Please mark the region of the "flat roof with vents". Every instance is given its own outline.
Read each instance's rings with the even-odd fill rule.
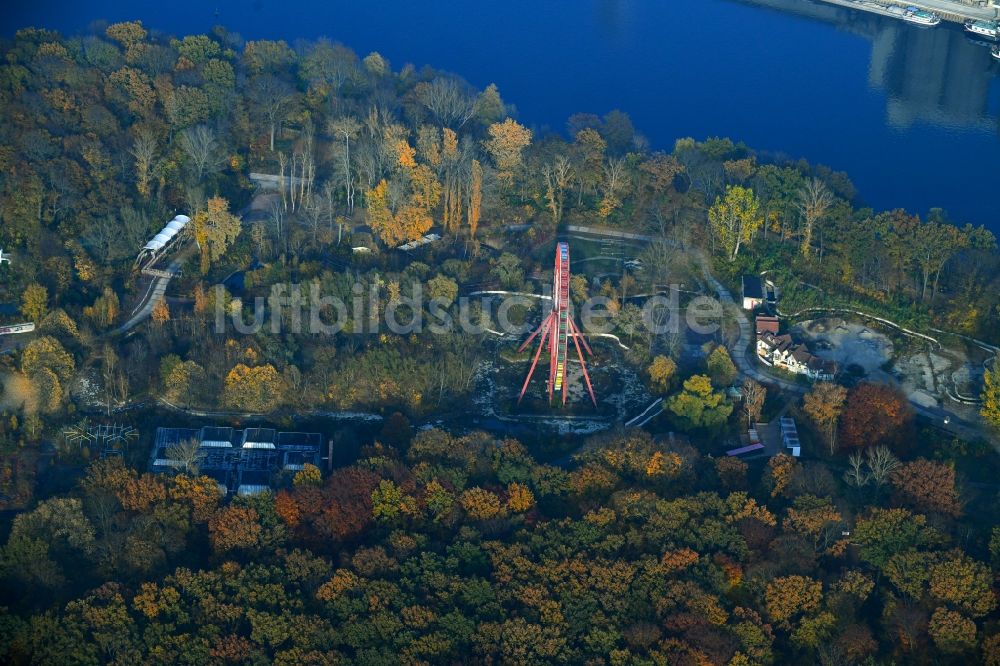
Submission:
[[[242,448],[261,448],[274,449],[277,439],[277,433],[274,429],[264,428],[248,428],[243,432]]]
[[[201,446],[218,447],[232,447],[234,429],[229,427],[212,427],[206,426],[201,429],[200,434],[200,440]]]
[[[283,470],[298,471],[308,464],[319,466],[324,437],[321,433],[279,432],[271,428],[249,428],[242,430],[221,426],[206,426],[198,429],[186,428],[158,428],[149,460],[150,472],[173,473],[186,464],[175,454],[174,447],[184,442],[195,441],[200,445],[195,463],[200,473],[213,478],[230,493],[237,493],[241,487],[259,492],[259,488],[267,489]]]

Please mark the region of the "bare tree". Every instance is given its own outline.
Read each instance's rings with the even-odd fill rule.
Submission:
[[[289,188],[291,203],[291,208],[293,212],[311,203],[313,183],[315,179],[315,162],[313,152],[313,130],[311,124],[307,124],[302,134],[302,139],[298,142],[292,155],[290,166]]]
[[[251,225],[251,240],[255,248],[258,257],[263,258],[267,255],[268,245],[269,247],[268,233],[264,223],[258,220]]]
[[[362,130],[359,135],[361,139],[354,152],[355,158],[355,165],[366,181],[367,190],[373,189],[379,181],[391,174],[396,168],[398,164],[397,142],[407,137],[405,128],[395,122],[391,113],[377,106],[373,106],[362,122]]]
[[[197,184],[188,184],[185,188],[185,204],[188,211],[195,213],[204,209],[207,201],[203,188]]]
[[[302,60],[300,70],[303,77],[313,86],[328,87],[333,94],[330,95],[331,109],[341,91],[343,84],[358,69],[358,58],[352,50],[338,43],[332,43],[326,39],[320,39],[315,43]]]
[[[178,463],[178,470],[190,475],[197,475],[199,470],[200,464],[204,457],[199,441],[192,438],[180,442],[174,445],[168,447],[166,453],[168,458]]]
[[[270,139],[269,143],[270,151],[274,150],[275,137],[282,123],[291,109],[294,100],[292,88],[287,82],[270,75],[262,75],[254,78],[251,84],[250,99],[254,106],[255,115],[267,125]]]
[[[901,464],[898,458],[884,444],[866,449],[863,456],[861,452],[855,452],[850,455],[848,461],[849,467],[844,476],[845,481],[851,485],[860,488],[873,481],[877,487],[881,488],[889,479],[892,474]]]
[[[546,164],[543,168],[543,175],[545,179],[547,204],[553,217],[554,222],[557,226],[562,218],[564,206],[564,193],[570,182],[572,174],[572,168],[569,161],[566,157],[560,155],[555,158],[553,165]]]
[[[111,345],[105,344],[102,353],[102,377],[104,384],[107,415],[111,414],[113,408],[120,404],[124,404],[128,400],[129,392],[129,378],[122,368],[117,354]]]
[[[603,167],[605,194],[608,196],[613,196],[620,190],[623,185],[623,177],[625,170],[625,162],[624,158],[610,158]]]
[[[312,200],[301,209],[301,213],[298,217],[301,224],[308,229],[311,235],[311,241],[314,246],[317,244],[318,234],[325,217],[325,208],[318,200]]]
[[[742,388],[743,398],[743,410],[748,420],[748,427],[759,420],[767,393],[766,388],[759,383],[752,379],[748,378],[744,381]]]
[[[813,178],[805,184],[799,193],[796,206],[802,217],[803,222],[802,239],[800,249],[802,256],[809,256],[811,252],[812,238],[816,224],[826,215],[833,203],[833,196],[824,183],[817,178]]]
[[[339,152],[337,163],[337,173],[345,192],[347,206],[350,213],[354,211],[355,179],[354,169],[351,159],[351,140],[357,136],[362,124],[352,117],[346,116],[330,122],[328,129],[330,134],[343,141],[342,148]]]
[[[344,218],[336,215],[337,210],[334,200],[334,193],[337,188],[332,181],[326,181],[322,188],[324,204],[324,208],[331,233],[335,222],[338,224],[337,245],[341,244],[343,234]]]
[[[153,164],[155,160],[157,144],[154,134],[147,128],[142,128],[138,132],[129,151],[134,160],[137,191],[144,197],[148,198],[150,191],[150,182]]]
[[[884,485],[888,480],[893,471],[899,467],[900,462],[887,447],[883,445],[868,448],[866,452],[867,464],[871,478],[880,487]]]
[[[844,475],[844,480],[850,485],[860,488],[868,484],[869,479],[869,475],[864,468],[864,459],[860,452],[855,451],[848,457],[848,469]]]
[[[196,182],[200,182],[206,174],[214,173],[222,163],[222,153],[213,131],[205,125],[199,125],[184,130],[180,137],[180,143],[188,158],[193,169]]]
[[[147,240],[151,232],[149,216],[143,211],[137,210],[131,206],[126,205],[121,210],[121,233],[123,245],[125,246],[124,252],[129,253],[133,248],[137,247]]]
[[[284,153],[279,151],[278,155],[279,169],[278,180],[279,190],[282,208],[286,210],[288,209],[287,195],[288,189],[286,179],[286,170],[288,166],[288,160]]]
[[[440,125],[454,129],[462,128],[475,113],[475,98],[468,89],[453,78],[437,77],[429,84],[421,86],[419,97],[420,101],[431,113]]]
[[[287,240],[285,232],[285,209],[283,204],[278,201],[273,201],[270,212],[270,220],[274,228],[274,234],[280,247],[284,248],[287,252]]]

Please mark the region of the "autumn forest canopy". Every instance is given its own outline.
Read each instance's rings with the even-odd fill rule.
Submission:
[[[0,325],[30,321],[36,330],[0,341],[0,657],[11,664],[720,664],[1000,664],[1000,490],[993,438],[1000,427],[1000,379],[986,371],[974,437],[934,426],[900,389],[855,366],[832,382],[806,383],[784,375],[778,390],[747,377],[733,319],[698,339],[647,330],[636,299],[678,284],[685,305],[715,280],[738,296],[742,274],[768,275],[789,314],[822,307],[893,320],[896,348],[920,354],[930,336],[1000,344],[1000,256],[993,233],[934,211],[871,210],[845,173],[763,153],[730,138],[679,138],[673,146],[651,146],[623,110],[575,114],[559,132],[536,128],[494,84],[479,90],[454,74],[356,53],[338,42],[248,40],[219,26],[201,35],[172,36],[126,21],[73,37],[29,27],[0,42],[0,247]],[[391,310],[420,311],[402,300],[417,287],[457,317],[461,296],[484,290],[539,292],[552,278],[552,248],[571,226],[642,237],[629,272],[622,244],[574,238],[581,264],[613,260],[612,270],[573,273],[568,294],[576,306],[597,295],[606,300],[612,343],[596,348],[599,366],[619,365],[645,404],[662,398],[662,412],[645,427],[567,438],[535,427],[487,433],[471,417],[481,405],[483,368],[528,366],[526,354],[492,336],[492,314],[473,304],[475,330],[397,334],[368,330],[365,321]],[[191,441],[172,446],[176,474],[148,471],[156,427],[216,425],[320,429],[334,456],[276,473],[263,493],[225,497]],[[218,326],[219,319],[253,320],[253,302],[312,290],[367,307],[329,336],[295,330],[286,311],[271,312],[252,336]],[[724,455],[754,423],[784,416],[799,422],[804,454],[741,459]],[[137,252],[178,214],[191,220],[152,263]],[[135,436],[101,447],[89,428],[110,423],[134,426]],[[539,320],[540,304],[512,310],[518,324]],[[432,232],[439,236],[412,253],[397,249]]]

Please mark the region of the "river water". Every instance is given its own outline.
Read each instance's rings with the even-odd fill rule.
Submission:
[[[383,0],[379,2],[336,0],[290,3],[271,0],[175,0],[155,3],[94,0],[87,2],[6,3],[0,11],[0,28],[7,34],[29,23],[70,32],[86,31],[94,19],[141,19],[147,26],[172,33],[194,33],[219,22],[248,38],[312,38],[326,35],[364,54],[377,49],[397,68],[408,62],[454,71],[479,87],[495,81],[507,101],[516,103],[521,121],[538,129],[563,130],[567,116],[577,112],[604,113],[615,108],[626,111],[654,148],[670,148],[677,137],[728,136],[761,150],[822,163],[851,175],[862,201],[879,209],[903,207],[920,214],[935,206],[947,209],[955,221],[988,225],[1000,236],[1000,61],[954,26],[924,28],[806,0],[509,0],[498,2]]]

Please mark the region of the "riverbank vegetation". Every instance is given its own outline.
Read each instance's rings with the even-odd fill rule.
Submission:
[[[0,265],[3,321],[33,321],[37,332],[1,340],[0,502],[17,510],[0,556],[3,597],[0,646],[11,663],[442,663],[861,663],[1000,660],[994,577],[1000,558],[995,481],[983,477],[988,451],[915,426],[905,398],[862,381],[848,391],[824,388],[806,400],[803,439],[814,461],[778,456],[765,465],[718,457],[749,422],[786,413],[759,384],[737,382],[732,321],[714,336],[651,335],[642,325],[637,298],[680,286],[683,304],[703,292],[702,255],[736,293],[740,274],[765,272],[780,286],[782,310],[849,306],[922,330],[932,326],[1000,343],[1000,263],[991,232],[953,223],[942,209],[924,215],[868,209],[844,173],[764,154],[726,138],[679,139],[671,149],[651,148],[623,111],[573,115],[561,132],[539,132],[491,85],[480,90],[447,73],[358,54],[334,42],[249,41],[220,27],[208,34],[171,37],[129,21],[75,37],[29,28],[4,41],[0,80],[0,244],[13,263]],[[370,324],[390,311],[432,317],[406,299],[418,288],[458,322],[461,296],[485,290],[540,292],[551,280],[552,246],[573,224],[639,236],[582,240],[570,292],[575,304],[602,295],[627,364],[665,404],[657,438],[634,431],[594,438],[572,459],[539,465],[522,444],[485,435],[422,431],[411,443],[408,422],[470,412],[478,371],[487,361],[525,359],[491,344],[494,321],[475,305],[466,314],[476,330],[396,334]],[[222,501],[214,483],[194,475],[152,476],[65,441],[82,418],[129,421],[129,406],[157,403],[239,417],[369,409],[407,427],[384,430],[354,465],[285,479],[277,493]],[[155,269],[178,268],[164,300],[143,311],[157,279],[134,265],[138,249],[179,212],[192,221]],[[339,333],[321,333],[292,314],[314,291],[349,304]],[[46,495],[32,498],[35,466],[40,457],[71,468]],[[240,333],[235,322],[253,322],[257,300],[272,305],[253,336]],[[513,323],[538,321],[537,305],[514,310]],[[408,253],[397,248],[430,232],[441,236]],[[340,313],[324,304],[319,324],[332,325]],[[983,411],[997,403],[991,375]],[[137,423],[146,444],[156,424]]]
[[[430,409],[466,391],[477,354],[461,352],[457,368],[440,368],[433,339],[353,333],[357,319],[383,313],[418,285],[431,295],[454,298],[474,285],[537,289],[527,276],[545,277],[549,260],[534,252],[566,224],[594,225],[651,235],[642,272],[613,268],[600,282],[575,281],[574,298],[603,294],[640,370],[669,342],[636,335],[637,311],[628,296],[662,289],[684,271],[680,247],[715,251],[722,274],[768,271],[782,288],[782,309],[849,306],[886,315],[921,329],[933,325],[992,340],[999,320],[995,239],[986,229],[952,226],[942,210],[922,219],[901,211],[878,212],[862,207],[847,176],[803,163],[775,161],[729,139],[679,140],[670,153],[651,150],[623,112],[571,117],[564,133],[539,135],[513,118],[495,86],[476,91],[455,76],[407,65],[395,71],[377,52],[363,58],[326,40],[293,48],[281,41],[247,41],[220,28],[209,34],[169,38],[127,22],[84,37],[65,38],[43,30],[23,29],[6,46],[4,106],[11,121],[5,129],[1,240],[17,257],[4,296],[83,366],[113,351],[124,395],[168,395],[192,406],[251,410],[327,402],[341,408],[405,407]],[[349,315],[345,333],[326,337],[266,332],[245,343],[227,321],[228,339],[211,331],[220,307],[253,318],[248,306],[283,282],[305,300],[311,285],[349,301],[355,283],[376,295],[368,313]],[[129,318],[148,291],[151,279],[132,268],[135,251],[178,211],[189,212],[200,251],[176,253],[183,275],[171,283],[172,300],[153,311],[152,324],[126,344],[106,346],[105,334]],[[268,400],[242,404],[224,385],[237,366],[272,368],[281,379]],[[332,384],[333,377],[374,377],[398,355],[413,367],[386,375],[408,385],[352,392]],[[445,236],[411,263],[392,248],[435,227]],[[280,187],[251,201],[253,172],[277,174]],[[52,386],[68,377],[37,371],[38,380]],[[220,300],[212,287],[237,271]],[[158,362],[171,353],[186,363],[182,367]],[[354,256],[350,247],[368,247],[376,253]]]

